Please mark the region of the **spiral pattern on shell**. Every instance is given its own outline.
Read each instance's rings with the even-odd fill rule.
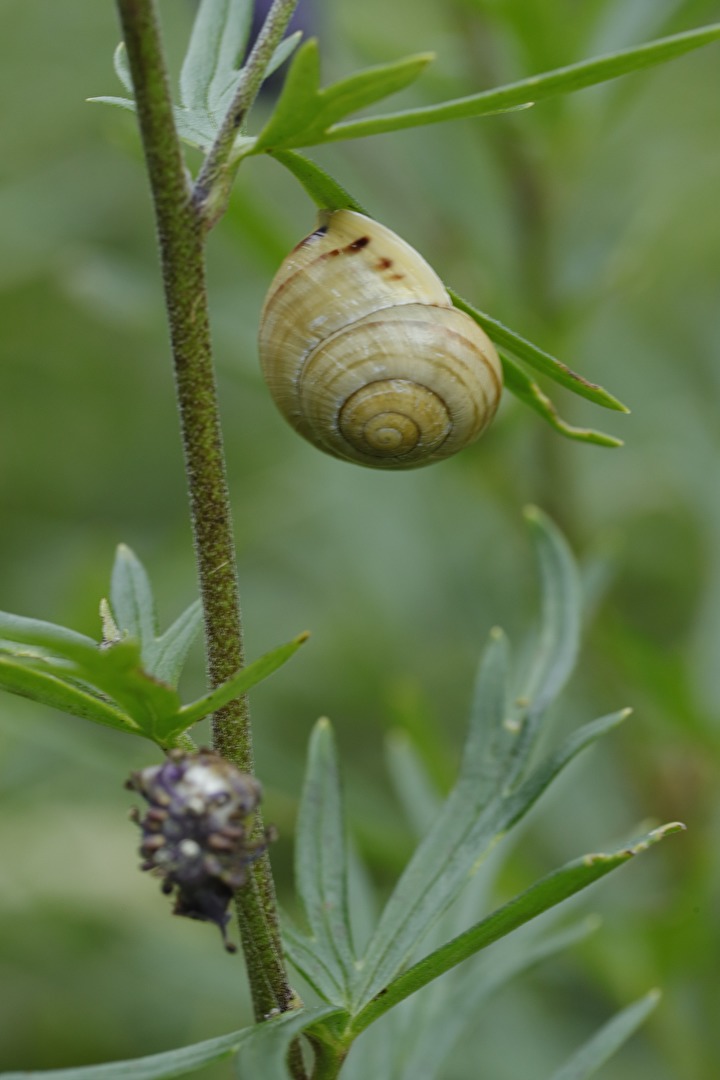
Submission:
[[[322,213],[320,227],[301,242],[283,262],[270,287],[261,316],[259,347],[262,370],[276,404],[293,427],[317,447],[339,458],[378,468],[413,468],[446,458],[477,439],[494,417],[502,390],[502,369],[493,344],[474,320],[454,307],[440,279],[420,255],[392,231],[359,213],[344,210]]]

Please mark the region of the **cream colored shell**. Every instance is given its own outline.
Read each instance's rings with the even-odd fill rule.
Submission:
[[[423,258],[394,232],[359,213],[343,210],[322,213],[320,227],[295,248],[282,264],[269,289],[261,317],[259,344],[261,365],[272,396],[291,425],[316,446],[337,457],[373,467],[399,469],[417,467],[445,458],[477,439],[495,415],[502,388],[502,367],[490,339],[470,317],[454,307],[441,281]]]

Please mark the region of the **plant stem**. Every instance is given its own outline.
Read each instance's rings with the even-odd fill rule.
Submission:
[[[211,350],[203,245],[206,230],[193,200],[175,128],[164,57],[154,0],[116,0],[134,85],[139,123],[155,210],[170,331],[196,556],[205,620],[209,683],[214,688],[235,673],[244,662],[235,552]],[[237,891],[235,899],[256,1019],[260,1020],[273,1010],[285,1011],[297,1004],[284,969],[270,864],[265,855],[255,863],[249,885]],[[245,772],[253,772],[253,751],[247,700],[242,697],[214,714],[213,743],[215,749]],[[262,819],[256,814],[255,835],[263,836]]]
[[[284,34],[299,0],[274,0],[262,28],[244,65],[235,95],[213,144],[205,160],[195,185],[194,198],[209,229],[224,211],[236,166],[232,162],[233,144],[258,94],[269,62]]]

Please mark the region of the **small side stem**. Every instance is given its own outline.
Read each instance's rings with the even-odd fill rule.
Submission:
[[[224,211],[235,170],[232,160],[233,144],[244,123],[261,87],[264,74],[276,48],[281,41],[299,0],[274,0],[262,28],[243,67],[242,74],[234,98],[221,127],[201,169],[195,185],[194,197],[196,204],[206,221],[206,227],[210,228]]]
[[[172,106],[154,0],[116,0],[134,85],[139,121],[156,216],[191,508],[195,549],[205,620],[209,682],[215,688],[243,666],[244,659],[235,552],[212,358],[205,278],[204,246],[205,226],[194,203],[173,120]],[[267,855],[256,862],[250,884],[235,895],[256,1020],[275,1010],[285,1011],[296,1004],[283,964],[273,882]],[[213,742],[215,749],[245,772],[253,772],[254,761],[247,699],[242,697],[214,714]],[[259,813],[254,826],[257,837],[264,834]]]

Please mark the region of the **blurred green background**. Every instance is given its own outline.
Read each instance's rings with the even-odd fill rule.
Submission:
[[[270,160],[249,161],[209,251],[212,309],[249,657],[308,627],[314,636],[299,657],[251,697],[268,818],[281,830],[273,855],[283,896],[289,888],[292,830],[308,732],[318,714],[333,717],[343,758],[352,830],[381,892],[393,882],[412,844],[382,762],[387,731],[407,728],[442,788],[454,776],[477,656],[490,626],[501,623],[519,646],[531,631],[537,608],[535,568],[519,510],[531,500],[555,516],[583,560],[593,601],[581,665],[554,723],[565,728],[630,703],[636,712],[623,729],[577,764],[540,805],[503,873],[501,888],[514,891],[563,861],[630,832],[642,819],[684,820],[689,828],[582,901],[605,920],[595,937],[503,993],[484,1012],[463,1052],[489,1080],[541,1079],[615,1009],[658,984],[665,999],[644,1029],[601,1074],[615,1080],[714,1080],[720,1055],[720,716],[720,498],[718,490],[720,362],[720,54],[716,45],[649,72],[520,113],[375,138],[314,153],[380,220],[407,237],[459,292],[617,394],[633,411],[624,418],[551,391],[567,417],[626,438],[622,451],[566,443],[512,400],[480,443],[450,462],[413,473],[385,475],[333,461],[299,440],[276,413],[258,374],[255,337],[261,299],[281,258],[313,225],[314,211],[294,180]],[[115,543],[129,542],[150,569],[166,624],[195,596],[195,579],[151,211],[133,118],[83,99],[119,91],[110,62],[119,34],[112,2],[3,0],[0,48],[3,153],[0,162],[0,607],[96,633]],[[213,928],[172,918],[153,881],[137,872],[137,831],[127,823],[126,772],[156,759],[151,746],[4,695],[0,700],[0,1064],[5,1068],[58,1067],[150,1053],[234,1029],[250,1019],[238,959],[225,955]],[[315,1],[326,81],[367,64],[434,47],[438,63],[397,105],[456,96],[720,17],[720,5],[702,0],[365,0]],[[191,0],[168,0],[162,7],[175,68],[194,12]],[[203,660],[199,646],[184,690],[200,692]],[[447,1067],[446,1080],[468,1080],[460,1056]],[[197,1075],[228,1080],[229,1064]]]

